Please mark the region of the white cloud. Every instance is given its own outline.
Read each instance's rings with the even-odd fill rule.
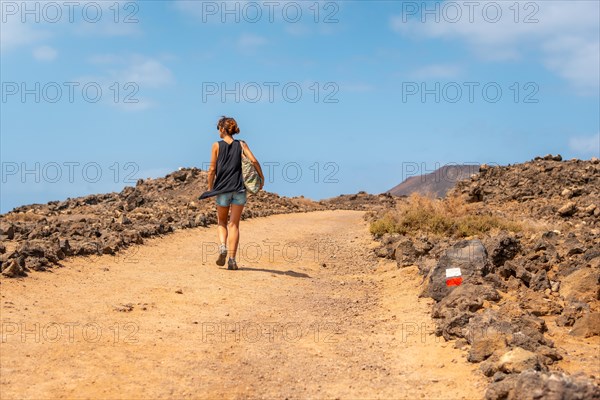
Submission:
[[[204,24],[232,24],[241,23],[251,26],[257,23],[283,23],[287,25],[296,25],[302,21],[314,21],[315,15],[314,2],[291,0],[280,0],[271,2],[248,0],[239,0],[227,2],[220,1],[192,0],[174,0],[169,2],[172,7],[183,14],[199,19]],[[321,5],[320,19],[332,22],[339,17],[338,11],[344,6],[336,3],[337,9],[334,9],[332,5],[326,6]]]
[[[314,35],[319,35],[323,36],[332,35],[335,31],[336,24],[309,24],[303,23],[297,22],[299,23],[290,23],[285,26],[285,32],[292,36],[297,37],[306,37]]]
[[[595,135],[587,136],[571,137],[569,140],[569,148],[576,153],[581,156],[591,156],[600,157],[600,133]]]
[[[124,111],[131,112],[135,112],[144,111],[152,108],[158,105],[153,101],[149,99],[145,98],[136,98],[137,102],[114,102],[114,106]]]
[[[267,43],[267,39],[261,36],[249,33],[243,33],[239,38],[237,42],[238,46],[242,49],[246,50],[247,49],[254,49],[261,46],[265,45]]]
[[[35,28],[32,23],[22,23],[19,19],[10,18],[3,22],[0,21],[0,47],[2,52],[3,52],[27,45],[36,43],[50,36],[48,32]]]
[[[409,74],[412,78],[425,80],[430,79],[444,79],[455,78],[461,74],[462,70],[460,66],[452,64],[431,64],[419,68],[419,69],[413,71]]]
[[[3,53],[17,48],[33,45],[38,45],[42,41],[47,41],[49,37],[67,36],[73,34],[104,36],[123,36],[138,35],[142,33],[139,22],[139,7],[137,1],[127,0],[77,2],[70,4],[48,0],[39,0],[31,3],[27,6],[31,13],[26,15],[23,9],[25,2],[11,2],[0,0],[2,11],[2,18],[0,22],[0,48]],[[93,6],[84,13],[83,8],[86,2]],[[45,9],[47,5],[51,5],[50,9]],[[11,3],[10,8],[6,3]]]
[[[546,52],[544,60],[545,65],[551,70],[570,82],[575,89],[581,94],[586,94],[597,95],[600,84],[599,80],[600,68],[600,46],[598,42],[594,43],[575,36],[573,37],[563,37],[555,41],[549,42],[544,45]]]
[[[57,58],[58,54],[58,52],[53,48],[49,46],[42,46],[34,49],[32,54],[35,59],[39,61],[44,61],[46,62],[53,61]]]
[[[523,0],[518,2],[519,14],[515,23],[515,2],[479,2],[471,20],[468,7],[462,7],[462,17],[456,22],[450,22],[454,14],[445,19],[443,11],[439,22],[435,21],[434,16],[425,14],[419,9],[412,17],[407,14],[391,17],[390,25],[393,30],[403,35],[410,36],[436,38],[444,40],[456,39],[465,41],[478,58],[490,61],[516,60],[527,56],[537,60],[543,65],[566,80],[579,92],[597,92],[600,87],[600,83],[597,71],[600,69],[600,42],[598,38],[600,2],[594,1],[558,1],[532,2]],[[483,8],[492,3],[501,6],[502,17],[495,23],[488,22],[483,16]],[[447,2],[440,5],[440,10],[451,3],[460,6],[460,2]],[[530,23],[523,22],[529,17]]]
[[[103,19],[96,23],[91,23],[84,21],[79,22],[75,26],[74,32],[80,35],[89,36],[107,36],[111,37],[130,36],[138,36],[142,34],[142,30],[139,26],[139,22],[125,23],[121,22],[116,24],[111,18]],[[102,3],[106,5],[111,3]]]
[[[313,31],[307,26],[302,24],[296,23],[298,24],[290,24],[285,27],[285,31],[289,34],[297,37],[306,36],[310,35]]]
[[[268,41],[265,37],[250,33],[242,33],[237,39],[236,43],[236,47],[239,53],[246,55],[253,55],[257,53],[260,48],[266,45]]]
[[[136,36],[141,34],[139,13],[140,9],[140,3],[134,0],[114,0],[110,1],[100,1],[88,2],[94,5],[84,14],[81,10],[73,24],[75,33],[83,35],[102,36]],[[87,18],[82,16],[89,14]]]
[[[160,59],[148,57],[136,54],[125,55],[109,54],[98,54],[90,57],[89,62],[103,68],[105,72],[90,76],[84,76],[73,80],[77,82],[94,82],[100,85],[102,91],[112,95],[103,97],[103,100],[109,101],[111,105],[126,111],[144,111],[158,106],[158,102],[148,97],[148,90],[162,88],[174,83],[175,79],[170,69],[162,63]],[[116,92],[115,84],[117,84],[120,91]],[[117,101],[113,100],[117,95]]]
[[[134,82],[141,86],[139,87],[158,88],[169,84],[174,81],[171,71],[157,60],[149,59],[144,60],[137,60],[133,62],[123,71],[118,71],[115,75],[124,82]]]
[[[196,17],[202,17],[207,23],[209,20],[209,16],[216,18],[212,15],[212,11],[210,13],[206,7],[210,7],[212,9],[213,5],[203,5],[202,1],[175,0],[170,3],[179,11],[186,15],[192,15]],[[214,7],[215,6],[218,7],[218,3],[214,3]]]
[[[169,68],[161,62],[166,57],[152,58],[137,54],[122,55],[116,54],[105,53],[92,55],[88,60],[91,63],[106,68],[106,75],[108,75],[106,79],[124,83],[129,82],[133,82],[142,87],[155,89],[169,85],[175,81],[173,74]]]
[[[89,57],[88,61],[93,64],[113,64],[118,62],[119,61],[119,57],[117,55],[113,54],[95,54],[90,57]]]

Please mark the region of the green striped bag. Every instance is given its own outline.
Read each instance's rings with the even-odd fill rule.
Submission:
[[[242,171],[243,179],[246,190],[252,194],[256,194],[260,189],[262,182],[261,178],[253,164],[244,154],[243,147],[242,148],[241,154],[242,160]]]

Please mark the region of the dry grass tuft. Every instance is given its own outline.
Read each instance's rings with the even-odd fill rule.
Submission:
[[[417,194],[412,194],[405,203],[401,204],[395,212],[390,212],[370,224],[370,232],[378,237],[386,233],[393,234],[414,235],[425,233],[438,236],[457,237],[466,237],[486,233],[495,230],[503,230],[518,232],[524,230],[523,225],[519,222],[500,217],[471,207],[460,197],[450,197],[439,200],[421,196]]]

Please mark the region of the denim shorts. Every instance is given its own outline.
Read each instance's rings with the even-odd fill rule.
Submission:
[[[245,205],[247,199],[246,192],[227,192],[229,193],[224,193],[216,196],[216,205],[223,207],[228,207],[231,205]]]

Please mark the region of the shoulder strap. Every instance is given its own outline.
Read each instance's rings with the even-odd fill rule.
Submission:
[[[241,140],[238,140],[239,144],[240,142],[241,153],[241,157],[243,158],[245,157],[244,153],[244,149],[242,144],[245,143]]]

